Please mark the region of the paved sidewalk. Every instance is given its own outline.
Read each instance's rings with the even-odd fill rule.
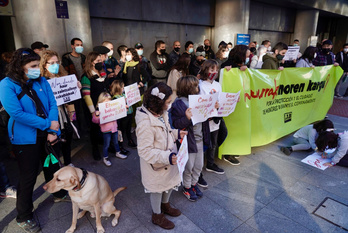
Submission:
[[[248,232],[347,232],[313,213],[327,196],[348,206],[348,169],[336,166],[323,171],[303,164],[300,160],[309,154],[304,152],[293,153],[287,157],[279,150],[279,146],[288,145],[291,141],[291,134],[268,145],[252,149],[251,155],[240,157],[241,165],[237,166],[232,166],[218,159],[217,164],[227,171],[223,176],[203,171],[209,187],[203,190],[205,196],[196,202],[192,203],[185,198],[181,191],[173,192],[170,202],[182,211],[182,215],[176,218],[168,217],[177,225],[171,232]],[[92,159],[90,143],[86,139],[78,142],[74,142],[73,161],[75,165],[104,176],[113,190],[122,186],[129,187],[116,197],[116,208],[122,211],[119,223],[115,228],[111,226],[112,218],[103,218],[102,223],[105,228],[106,232],[170,232],[161,229],[151,223],[151,211],[149,195],[144,193],[140,175],[139,162],[136,150],[132,150],[128,160],[120,160],[115,157],[111,157],[112,167],[106,167],[101,161],[97,162]],[[53,198],[41,188],[44,181],[42,172],[38,178],[34,194],[35,206],[35,216],[42,227],[42,232],[46,233],[64,232],[70,227],[72,215],[71,203],[53,203]],[[0,232],[21,232],[16,223],[15,199],[0,200]],[[347,228],[348,222],[347,207],[338,204],[330,214],[331,218]],[[95,219],[86,216],[78,220],[76,232],[96,232]],[[338,132],[348,129],[347,118],[329,115],[329,119],[333,121]],[[15,182],[18,175],[15,161],[7,159],[6,164],[11,180]]]

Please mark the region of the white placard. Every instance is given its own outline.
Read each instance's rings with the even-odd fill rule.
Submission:
[[[325,170],[328,166],[322,165],[325,163],[330,163],[331,161],[331,159],[323,159],[319,153],[316,152],[308,156],[302,160],[300,161],[307,164],[308,164],[321,170]]]
[[[298,55],[300,50],[300,46],[288,46],[288,49],[284,57],[284,60],[287,61],[291,61],[296,59],[296,60],[298,59]]]
[[[185,169],[186,164],[188,160],[188,148],[187,137],[186,134],[182,141],[180,148],[176,156],[177,156],[177,164],[180,176],[182,181],[184,181],[183,180],[182,176]]]
[[[233,112],[234,112],[236,105],[239,99],[240,94],[240,90],[238,93],[229,93],[221,92],[219,96],[219,103],[218,116],[221,117],[225,117],[229,115]]]
[[[127,116],[127,112],[125,99],[123,96],[122,98],[116,99],[108,102],[100,103],[98,104],[100,115],[100,124],[106,123],[111,121],[115,121],[116,120]]]
[[[215,103],[217,102],[219,95],[219,93],[213,93],[215,94],[199,95],[189,95],[189,107],[191,108],[192,116],[191,120],[194,126],[196,123],[203,122],[209,118],[216,116],[218,115],[217,110],[215,107]]]
[[[141,101],[140,91],[137,83],[135,83],[130,85],[129,85],[125,87],[124,88],[127,101],[127,105],[130,106],[140,101]]]
[[[57,78],[53,78],[46,81],[48,81],[50,85],[56,100],[58,106],[62,105],[81,98],[80,90],[79,89],[77,85],[77,80],[75,75],[70,75],[61,77]]]

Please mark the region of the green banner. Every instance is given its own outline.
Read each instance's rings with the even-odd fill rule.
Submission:
[[[315,121],[321,120],[325,117],[333,102],[334,91],[336,84],[342,75],[344,71],[339,67],[330,66],[310,68],[287,68],[282,71],[274,70],[257,70],[247,69],[245,72],[235,68],[229,71],[223,70],[220,81],[223,92],[235,93],[241,91],[241,98],[234,112],[224,119],[228,130],[228,135],[225,141],[219,149],[219,158],[222,154],[241,155],[246,155],[251,153],[251,147],[260,146],[270,143],[298,129]]]

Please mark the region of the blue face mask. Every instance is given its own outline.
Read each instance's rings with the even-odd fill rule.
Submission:
[[[248,64],[250,60],[249,56],[248,58],[246,58],[245,64]]]
[[[40,69],[38,68],[29,68],[28,70],[28,74],[27,72],[26,75],[29,79],[36,79],[40,77]]]
[[[193,48],[189,48],[189,53],[192,53],[193,52]]]
[[[75,52],[80,54],[81,53],[82,53],[84,48],[82,46],[79,46],[75,47]]]
[[[143,55],[143,50],[137,50],[138,55],[141,56]]]
[[[59,70],[59,64],[55,64],[57,63],[53,64],[48,67],[48,71],[53,74],[58,74]]]

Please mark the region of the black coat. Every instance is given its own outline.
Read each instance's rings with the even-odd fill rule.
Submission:
[[[144,66],[139,63],[137,65],[133,66],[128,66],[127,69],[127,73],[122,76],[124,82],[126,87],[127,86],[133,84],[136,82],[138,85],[141,81],[144,84],[149,81],[150,77]],[[141,87],[139,88],[141,96],[144,92],[144,87]]]

